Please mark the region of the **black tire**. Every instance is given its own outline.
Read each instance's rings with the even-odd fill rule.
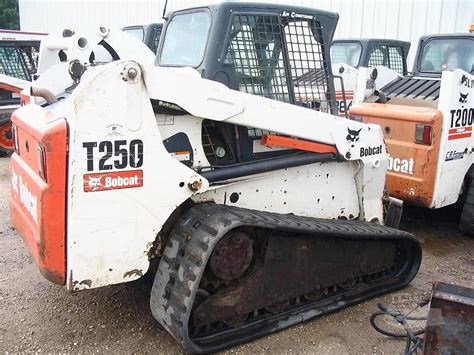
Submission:
[[[464,203],[462,210],[461,215],[459,226],[460,230],[465,234],[470,236],[474,236],[474,185],[473,180],[469,180],[469,185]]]
[[[11,128],[11,122],[9,118],[5,119],[0,122],[0,157],[9,156],[12,154],[13,150],[13,140]]]

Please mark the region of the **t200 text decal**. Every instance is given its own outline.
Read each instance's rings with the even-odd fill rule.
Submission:
[[[472,126],[474,118],[474,108],[466,109],[468,108],[462,108],[464,109],[451,110],[450,128],[448,134],[448,140],[467,138],[471,137],[472,133]]]

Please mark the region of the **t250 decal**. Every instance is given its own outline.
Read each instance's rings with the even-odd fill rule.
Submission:
[[[128,143],[127,140],[104,141],[98,142],[84,142],[82,146],[86,149],[87,159],[87,171],[96,171],[94,170],[105,171],[114,169],[124,169],[129,167],[134,168],[140,168],[143,164],[143,141],[135,138]],[[96,167],[96,154],[99,154],[98,164]]]

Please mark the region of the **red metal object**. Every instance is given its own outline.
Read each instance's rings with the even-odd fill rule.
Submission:
[[[427,325],[425,332],[423,354],[472,354],[474,347],[474,289],[438,282],[433,285],[430,309],[428,316]]]
[[[19,108],[15,111],[12,117],[18,140],[18,148],[13,154],[11,160],[12,173],[10,201],[11,219],[14,226],[25,241],[32,256],[44,277],[53,282],[64,285],[66,277],[66,253],[65,249],[66,235],[66,192],[67,140],[67,125],[65,120],[57,117],[40,106],[30,105]],[[43,162],[38,160],[38,147],[44,147],[44,165],[40,166]],[[41,169],[48,171],[47,182],[41,176]]]
[[[425,126],[423,132],[423,143],[426,145],[430,145],[431,143],[431,126]]]
[[[324,144],[287,137],[274,135],[264,135],[262,138],[261,144],[270,147],[283,147],[318,153],[336,153],[338,152],[336,147],[331,145]]]
[[[472,133],[472,127],[460,127],[462,128],[458,128],[450,129],[448,132],[448,140],[452,140],[459,139],[467,138],[471,137]]]
[[[0,89],[1,89],[15,93],[19,94],[20,93],[22,89],[18,87],[14,86],[4,83],[0,83]]]
[[[103,173],[85,174],[83,178],[84,178],[84,192],[89,192],[102,191],[116,189],[134,188],[143,186],[143,170],[130,170],[126,171],[120,171],[107,173]]]
[[[11,129],[12,127],[11,121],[8,121],[0,125],[0,151],[4,151],[5,153],[9,151],[13,150],[14,146]]]

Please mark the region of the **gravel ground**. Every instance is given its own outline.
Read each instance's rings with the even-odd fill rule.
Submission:
[[[129,283],[74,293],[69,293],[63,288],[47,281],[40,275],[20,237],[13,228],[9,219],[8,195],[9,191],[9,158],[0,158],[0,265],[0,353],[32,352],[137,353],[179,353],[184,352],[169,334],[160,328],[150,313],[148,299],[151,286],[149,280],[143,279]],[[460,212],[452,208],[432,211],[406,207],[401,227],[416,235],[422,244],[424,257],[420,272],[410,286],[398,292],[380,297],[323,317],[313,320],[241,346],[230,349],[226,353],[253,353],[257,352],[286,353],[348,354],[357,353],[401,353],[405,342],[384,337],[370,327],[369,318],[379,302],[390,304],[395,308],[406,309],[413,307],[413,300],[429,293],[432,281],[437,280],[468,286],[473,285],[474,254],[474,239],[464,237],[457,229],[457,216]]]

